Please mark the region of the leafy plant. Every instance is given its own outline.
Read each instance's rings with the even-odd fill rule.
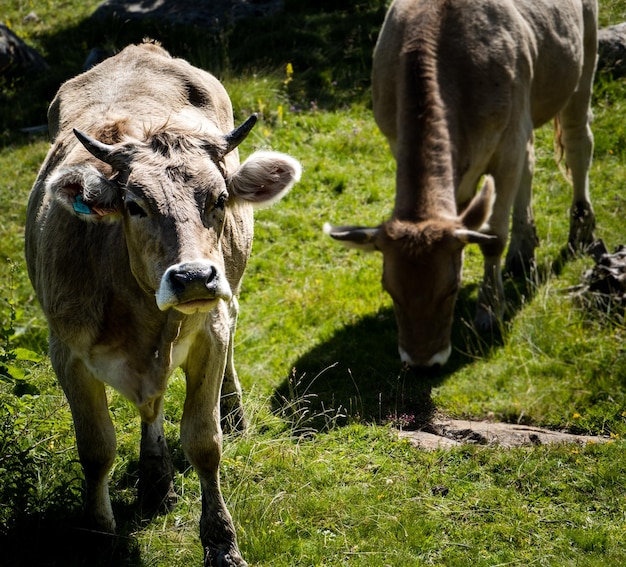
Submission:
[[[19,395],[27,393],[36,393],[37,389],[35,385],[27,383],[26,379],[30,371],[19,362],[41,362],[42,356],[31,350],[13,345],[15,331],[14,327],[17,315],[14,299],[5,298],[4,302],[9,312],[0,328],[0,380],[13,384],[13,392]],[[18,268],[16,263],[9,263],[9,291],[14,292],[14,288],[12,283],[14,275]]]

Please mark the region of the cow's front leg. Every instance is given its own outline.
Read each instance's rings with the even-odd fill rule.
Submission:
[[[486,254],[483,249],[484,259],[484,277],[479,292],[478,300],[474,322],[474,326],[478,331],[483,332],[493,331],[498,328],[504,314],[506,304],[502,279],[501,264],[501,259],[502,251],[498,254]]]
[[[73,357],[68,349],[52,335],[50,341],[50,352],[51,360],[59,381],[69,402],[74,423],[78,452],[85,478],[85,511],[88,521],[95,529],[109,533],[115,533],[115,522],[109,495],[108,480],[108,473],[114,461],[116,450],[115,430],[110,417],[104,384],[93,377],[79,359]]]
[[[243,432],[246,427],[246,423],[242,401],[242,390],[236,370],[234,362],[234,338],[239,308],[237,298],[233,297],[229,305],[230,321],[230,337],[227,352],[227,358],[221,394],[220,405],[221,423],[222,427],[225,432]]]
[[[537,243],[531,207],[531,186],[534,167],[533,126],[530,116],[526,115],[522,120],[522,134],[516,129],[510,129],[510,135],[503,139],[489,169],[494,179],[496,194],[490,218],[482,230],[497,237],[494,241],[480,245],[484,258],[484,277],[479,294],[477,310],[474,324],[478,331],[495,331],[503,318],[506,306],[502,276],[501,260],[508,238],[511,209],[514,203],[513,234],[507,262],[512,269],[528,270],[534,259],[534,249]]]
[[[535,249],[539,242],[532,210],[532,182],[534,170],[534,136],[532,136],[527,145],[519,186],[514,200],[511,228],[511,237],[506,259],[506,271],[510,274],[517,277],[527,277],[533,272],[535,265]]]
[[[139,500],[144,510],[149,513],[161,510],[167,511],[171,510],[177,500],[173,482],[174,470],[163,430],[163,420],[162,397],[158,402],[158,411],[156,419],[150,423],[142,422],[141,429],[140,461],[139,470]]]
[[[199,477],[202,490],[202,513],[200,523],[200,534],[205,554],[204,567],[243,567],[247,565],[240,555],[232,519],[227,509],[220,490],[219,469],[222,447],[222,433],[220,423],[220,393],[226,362],[230,333],[229,317],[220,317],[219,312],[225,315],[226,308],[218,308],[211,314],[212,320],[210,336],[201,338],[194,346],[184,367],[187,379],[187,392],[181,426],[181,442],[186,455]]]
[[[494,206],[487,231],[498,238],[490,242],[479,245],[484,259],[483,280],[478,293],[478,302],[474,319],[474,326],[477,331],[487,332],[496,330],[500,324],[506,305],[506,300],[504,296],[504,287],[502,283],[502,257],[508,236],[508,227],[511,195],[507,197],[498,194]],[[496,178],[496,193],[499,187],[503,187]]]

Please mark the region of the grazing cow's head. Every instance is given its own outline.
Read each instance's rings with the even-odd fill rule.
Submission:
[[[257,120],[254,115],[230,134],[195,134],[169,126],[147,136],[145,141],[127,138],[118,143],[106,144],[75,129],[75,134],[84,147],[100,161],[93,164],[85,161],[60,169],[48,181],[48,191],[67,209],[87,223],[120,222],[123,228],[132,273],[143,290],[155,296],[158,307],[162,310],[173,308],[185,313],[211,310],[219,299],[230,300],[232,293],[226,275],[220,240],[228,208],[242,201],[258,205],[279,200],[300,177],[300,164],[291,157],[275,152],[256,152],[234,171],[227,171],[225,158],[247,135]]]
[[[325,233],[348,246],[366,251],[380,251],[383,255],[383,286],[393,299],[398,331],[398,346],[402,362],[412,366],[424,366],[443,365],[448,360],[451,350],[450,340],[455,300],[460,287],[464,245],[471,243],[487,243],[496,237],[477,232],[488,217],[492,206],[494,189],[492,179],[488,178],[481,191],[473,200],[461,216],[454,218],[434,218],[418,222],[392,219],[375,228],[324,226]]]

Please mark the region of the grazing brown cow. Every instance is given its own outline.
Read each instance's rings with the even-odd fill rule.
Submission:
[[[484,257],[484,273],[474,325],[481,330],[492,328],[502,316],[505,304],[500,262],[507,240],[512,207],[512,234],[507,257],[507,269],[520,274],[531,268],[537,240],[531,208],[531,185],[534,165],[533,130],[554,117],[574,187],[569,242],[575,248],[593,241],[594,215],[589,198],[588,179],[593,143],[590,127],[590,99],[597,52],[597,1],[591,0],[395,0],[388,11],[375,48],[373,66],[373,106],[376,123],[387,138],[397,163],[395,208],[391,219],[374,228],[326,225],[324,231],[347,245],[383,253],[383,285],[393,298],[397,322],[400,357],[408,365],[427,366],[446,363],[451,351],[450,338],[455,299],[460,286],[463,248],[468,243],[479,243]],[[474,197],[480,177],[488,174],[481,191]]]
[[[252,206],[280,199],[300,177],[300,163],[287,155],[267,151],[254,153],[240,166],[237,147],[255,123],[255,116],[234,130],[231,101],[221,84],[211,75],[169,55],[156,44],[132,46],[62,86],[48,111],[52,145],[30,195],[26,225],[26,257],[30,277],[49,324],[51,361],[70,404],[75,426],[79,454],[86,478],[86,511],[97,528],[113,533],[115,524],[108,491],[108,472],[115,458],[116,442],[105,391],[107,383],[136,404],[142,419],[140,494],[149,506],[173,500],[172,468],[163,433],[162,401],[170,374],[178,366],[186,372],[187,389],[180,434],[185,454],[199,475],[202,489],[201,539],[205,550],[205,566],[245,566],[238,549],[233,523],[220,492],[219,475],[222,436],[220,413],[236,425],[242,420],[241,391],[233,361],[233,339],[238,311],[237,294],[251,248],[253,229]]]

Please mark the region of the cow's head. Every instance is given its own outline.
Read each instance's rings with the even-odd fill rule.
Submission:
[[[98,161],[83,160],[75,165],[60,169],[48,181],[48,191],[71,213],[87,223],[120,223],[124,234],[132,273],[144,291],[154,295],[161,311],[173,308],[184,313],[211,310],[219,299],[230,300],[232,293],[226,274],[220,239],[226,217],[243,202],[259,205],[266,205],[281,198],[300,177],[301,167],[295,159],[281,153],[264,151],[254,153],[241,165],[227,157],[247,135],[257,120],[254,115],[229,134],[199,134],[173,128],[169,125],[164,129],[147,134],[144,141],[127,137],[118,143],[108,144],[75,129],[75,136]],[[247,222],[245,214],[237,222]]]
[[[478,231],[490,214],[493,202],[494,189],[492,179],[488,177],[481,190],[462,214],[455,218],[434,218],[417,222],[392,219],[375,228],[357,227],[333,227],[327,224],[323,229],[327,234],[347,246],[367,251],[380,251],[383,255],[383,287],[392,296],[398,329],[398,347],[402,362],[412,366],[429,366],[446,364],[451,352],[451,330],[456,297],[460,287],[464,245],[471,243],[485,244],[496,238]]]

